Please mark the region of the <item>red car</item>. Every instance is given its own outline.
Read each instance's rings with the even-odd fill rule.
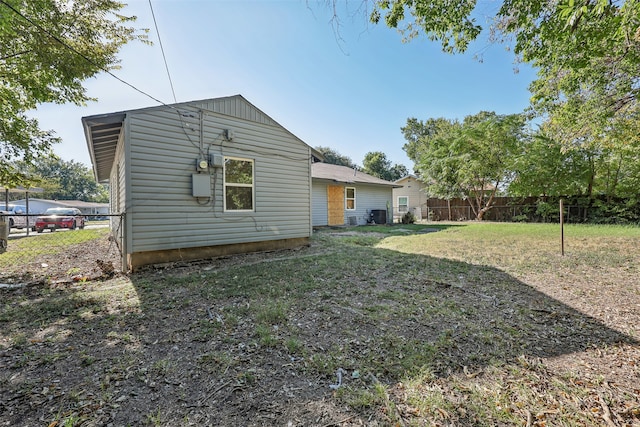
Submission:
[[[74,229],[78,228],[83,229],[85,225],[85,219],[80,210],[76,208],[48,208],[42,216],[37,217],[34,230],[41,234],[46,229],[51,230],[52,232],[58,229]]]

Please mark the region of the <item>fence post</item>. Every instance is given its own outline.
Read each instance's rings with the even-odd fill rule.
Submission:
[[[559,203],[560,215],[561,236],[561,255],[564,256],[564,214],[563,203],[563,199],[560,199]]]

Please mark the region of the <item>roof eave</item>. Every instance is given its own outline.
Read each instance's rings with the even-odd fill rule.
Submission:
[[[126,115],[124,112],[106,114],[83,117],[82,120],[86,140],[93,168],[95,178],[99,182],[108,182],[110,173],[115,157],[115,153]]]

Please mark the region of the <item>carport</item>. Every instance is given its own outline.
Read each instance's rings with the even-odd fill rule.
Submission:
[[[0,192],[4,193],[4,203],[1,210],[8,210],[8,206],[10,202],[9,197],[9,193],[25,193],[25,204],[28,215],[29,209],[29,193],[42,193],[45,191],[39,187],[31,187],[27,188],[20,186],[14,188],[0,187]],[[29,234],[29,227],[26,227],[27,235]]]

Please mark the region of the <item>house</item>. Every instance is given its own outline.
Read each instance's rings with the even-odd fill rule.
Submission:
[[[105,215],[109,213],[109,203],[99,203],[76,200],[50,200],[34,198],[29,198],[28,200],[30,212],[37,214],[44,213],[49,208],[65,207],[72,208],[78,208],[84,215]],[[25,205],[27,201],[25,198],[11,203],[21,204]]]
[[[408,175],[395,181],[399,188],[394,188],[393,193],[393,199],[397,208],[394,212],[394,220],[398,220],[408,211],[412,212],[418,220],[425,219],[433,220],[446,219],[451,219],[456,216],[467,219],[472,217],[469,202],[464,200],[474,200],[476,193],[472,190],[470,191],[468,197],[447,199],[429,198],[425,183],[418,177],[414,175]],[[484,195],[488,197],[495,191],[495,186],[490,183],[485,183],[483,191]],[[452,211],[452,204],[457,209],[461,203],[467,212],[465,216]]]
[[[425,210],[425,217],[426,215],[427,202],[428,198],[424,189],[424,185],[416,175],[408,175],[393,182],[398,186],[393,189],[394,210],[393,215],[395,221],[399,221],[405,213],[412,212],[418,220],[423,219],[423,210]]]
[[[122,213],[124,220],[122,227],[111,227],[119,233],[115,238],[123,252],[123,266],[131,271],[143,265],[180,260],[202,259],[236,253],[294,247],[307,244],[312,232],[311,217],[311,171],[312,155],[320,156],[309,146],[240,95],[202,100],[85,117],[82,122],[96,180],[110,183],[110,209],[112,213]]]
[[[356,225],[364,225],[372,220],[376,223],[390,223],[392,219],[391,212],[393,208],[392,193],[395,184],[378,178],[348,167],[318,162],[312,164],[313,226]]]

